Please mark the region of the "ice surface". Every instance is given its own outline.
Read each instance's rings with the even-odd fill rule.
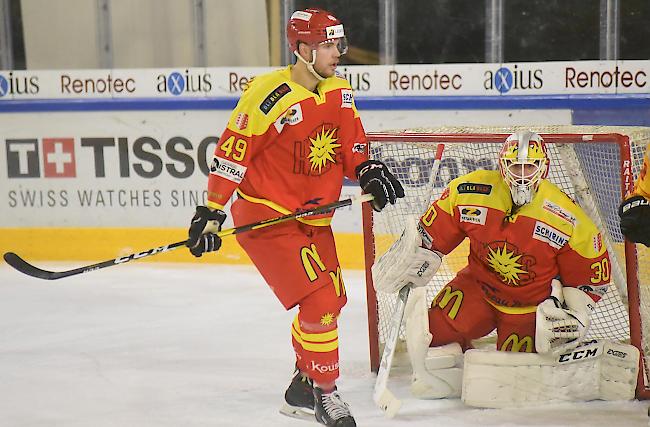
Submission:
[[[294,358],[290,341],[290,324],[295,312],[285,312],[253,268],[213,265],[198,262],[190,265],[142,263],[118,266],[56,281],[33,280],[0,263],[0,426],[94,427],[115,426],[151,427],[208,426],[304,426],[316,424],[285,417],[277,413],[292,372]],[[350,299],[340,318],[341,376],[338,389],[349,404],[359,426],[578,426],[582,427],[649,426],[645,402],[595,402],[546,406],[534,409],[482,410],[465,407],[459,400],[423,401],[409,398],[406,378],[391,379],[388,386],[405,401],[397,418],[386,420],[371,400],[375,376],[369,372],[366,306],[363,276],[360,271],[345,271],[345,282]],[[37,264],[52,269],[76,268],[80,265]]]

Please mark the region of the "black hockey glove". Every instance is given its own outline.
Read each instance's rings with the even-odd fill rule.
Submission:
[[[369,160],[360,164],[355,171],[361,187],[365,193],[373,194],[374,198],[371,203],[374,210],[379,212],[385,207],[388,202],[395,205],[396,199],[404,197],[404,191],[402,186],[395,176],[393,175],[385,164],[376,160]]]
[[[201,257],[203,253],[208,252],[217,251],[221,245],[221,238],[214,233],[221,231],[221,226],[226,218],[226,214],[220,210],[211,210],[205,206],[197,206],[188,233],[188,239],[186,243],[191,253],[196,257]]]
[[[620,225],[622,232],[628,240],[637,243],[641,243],[650,248],[650,201],[642,196],[638,195],[623,201],[619,207]]]

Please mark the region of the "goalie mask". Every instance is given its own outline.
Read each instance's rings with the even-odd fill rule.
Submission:
[[[306,64],[310,72],[319,80],[324,80],[324,77],[319,74],[314,70],[314,66],[316,59],[316,51],[319,45],[327,43],[335,43],[340,54],[343,55],[347,53],[348,45],[345,35],[342,23],[334,16],[331,13],[321,9],[312,8],[301,11],[297,11],[293,13],[288,22],[286,31],[288,41],[290,48],[299,60]],[[312,57],[310,61],[304,58],[299,54],[298,47],[301,42],[311,47],[312,51]]]
[[[542,179],[547,178],[549,167],[549,160],[543,139],[538,134],[528,131],[513,133],[506,140],[500,152],[499,167],[502,176],[509,188],[514,205],[521,206],[530,202],[533,198]]]

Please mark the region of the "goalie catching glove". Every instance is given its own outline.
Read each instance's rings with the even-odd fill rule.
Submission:
[[[419,287],[426,286],[430,281],[440,266],[442,261],[441,254],[431,250],[421,247],[421,238],[417,230],[417,219],[412,218],[407,220],[406,226],[400,238],[378,260],[372,267],[373,282],[376,290],[387,293],[396,293],[405,286]]]
[[[358,165],[355,171],[360,185],[365,193],[372,194],[374,198],[371,203],[374,210],[379,212],[385,207],[388,202],[394,205],[398,198],[403,198],[405,194],[401,184],[384,163],[374,160],[369,160]]]
[[[622,232],[628,240],[637,243],[641,243],[650,248],[650,201],[642,196],[638,195],[623,201],[619,207],[620,225]]]
[[[220,210],[212,210],[205,206],[197,206],[188,233],[188,238],[186,245],[194,257],[201,257],[203,253],[217,251],[221,245],[221,238],[215,234],[221,230],[221,226],[226,218],[226,214]]]
[[[536,321],[535,346],[538,353],[550,353],[557,354],[574,349],[586,335],[590,324],[590,315],[594,308],[594,302],[587,294],[579,289],[571,287],[563,287],[559,280],[553,279],[551,283],[552,289],[551,296],[537,306]]]

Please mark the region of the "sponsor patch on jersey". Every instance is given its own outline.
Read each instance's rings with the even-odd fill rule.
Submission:
[[[577,221],[574,215],[569,212],[557,204],[547,199],[545,199],[543,203],[542,208],[547,211],[569,223],[575,226]]]
[[[214,155],[210,168],[210,174],[218,176],[239,184],[243,180],[247,167],[238,164],[226,159]]]
[[[532,237],[537,240],[544,242],[548,244],[552,247],[557,249],[561,249],[569,240],[569,236],[554,228],[540,221],[536,221]]]
[[[291,89],[287,83],[283,83],[275,88],[262,102],[259,107],[262,112],[266,115],[280,99],[291,91]]]
[[[488,184],[474,183],[462,183],[458,185],[457,190],[459,194],[475,194],[490,195],[492,188],[492,186]]]
[[[352,108],[353,100],[353,95],[352,90],[348,89],[342,89],[341,92],[342,100],[341,107],[344,108]]]
[[[299,123],[303,121],[303,114],[302,109],[299,103],[292,106],[282,115],[275,121],[274,125],[278,133],[281,133],[285,125],[294,125]]]
[[[431,249],[433,241],[433,237],[428,233],[421,223],[418,223],[417,229],[421,237],[422,241],[426,248]]]
[[[363,143],[355,143],[354,145],[353,143],[352,152],[355,153],[364,153],[366,149],[367,144]]]
[[[238,129],[243,130],[247,128],[248,122],[249,119],[247,114],[245,113],[239,113],[235,121],[235,125],[236,125]]]
[[[483,207],[471,206],[458,206],[459,211],[460,215],[460,222],[465,222],[480,225],[485,225],[487,214],[487,208]]]

